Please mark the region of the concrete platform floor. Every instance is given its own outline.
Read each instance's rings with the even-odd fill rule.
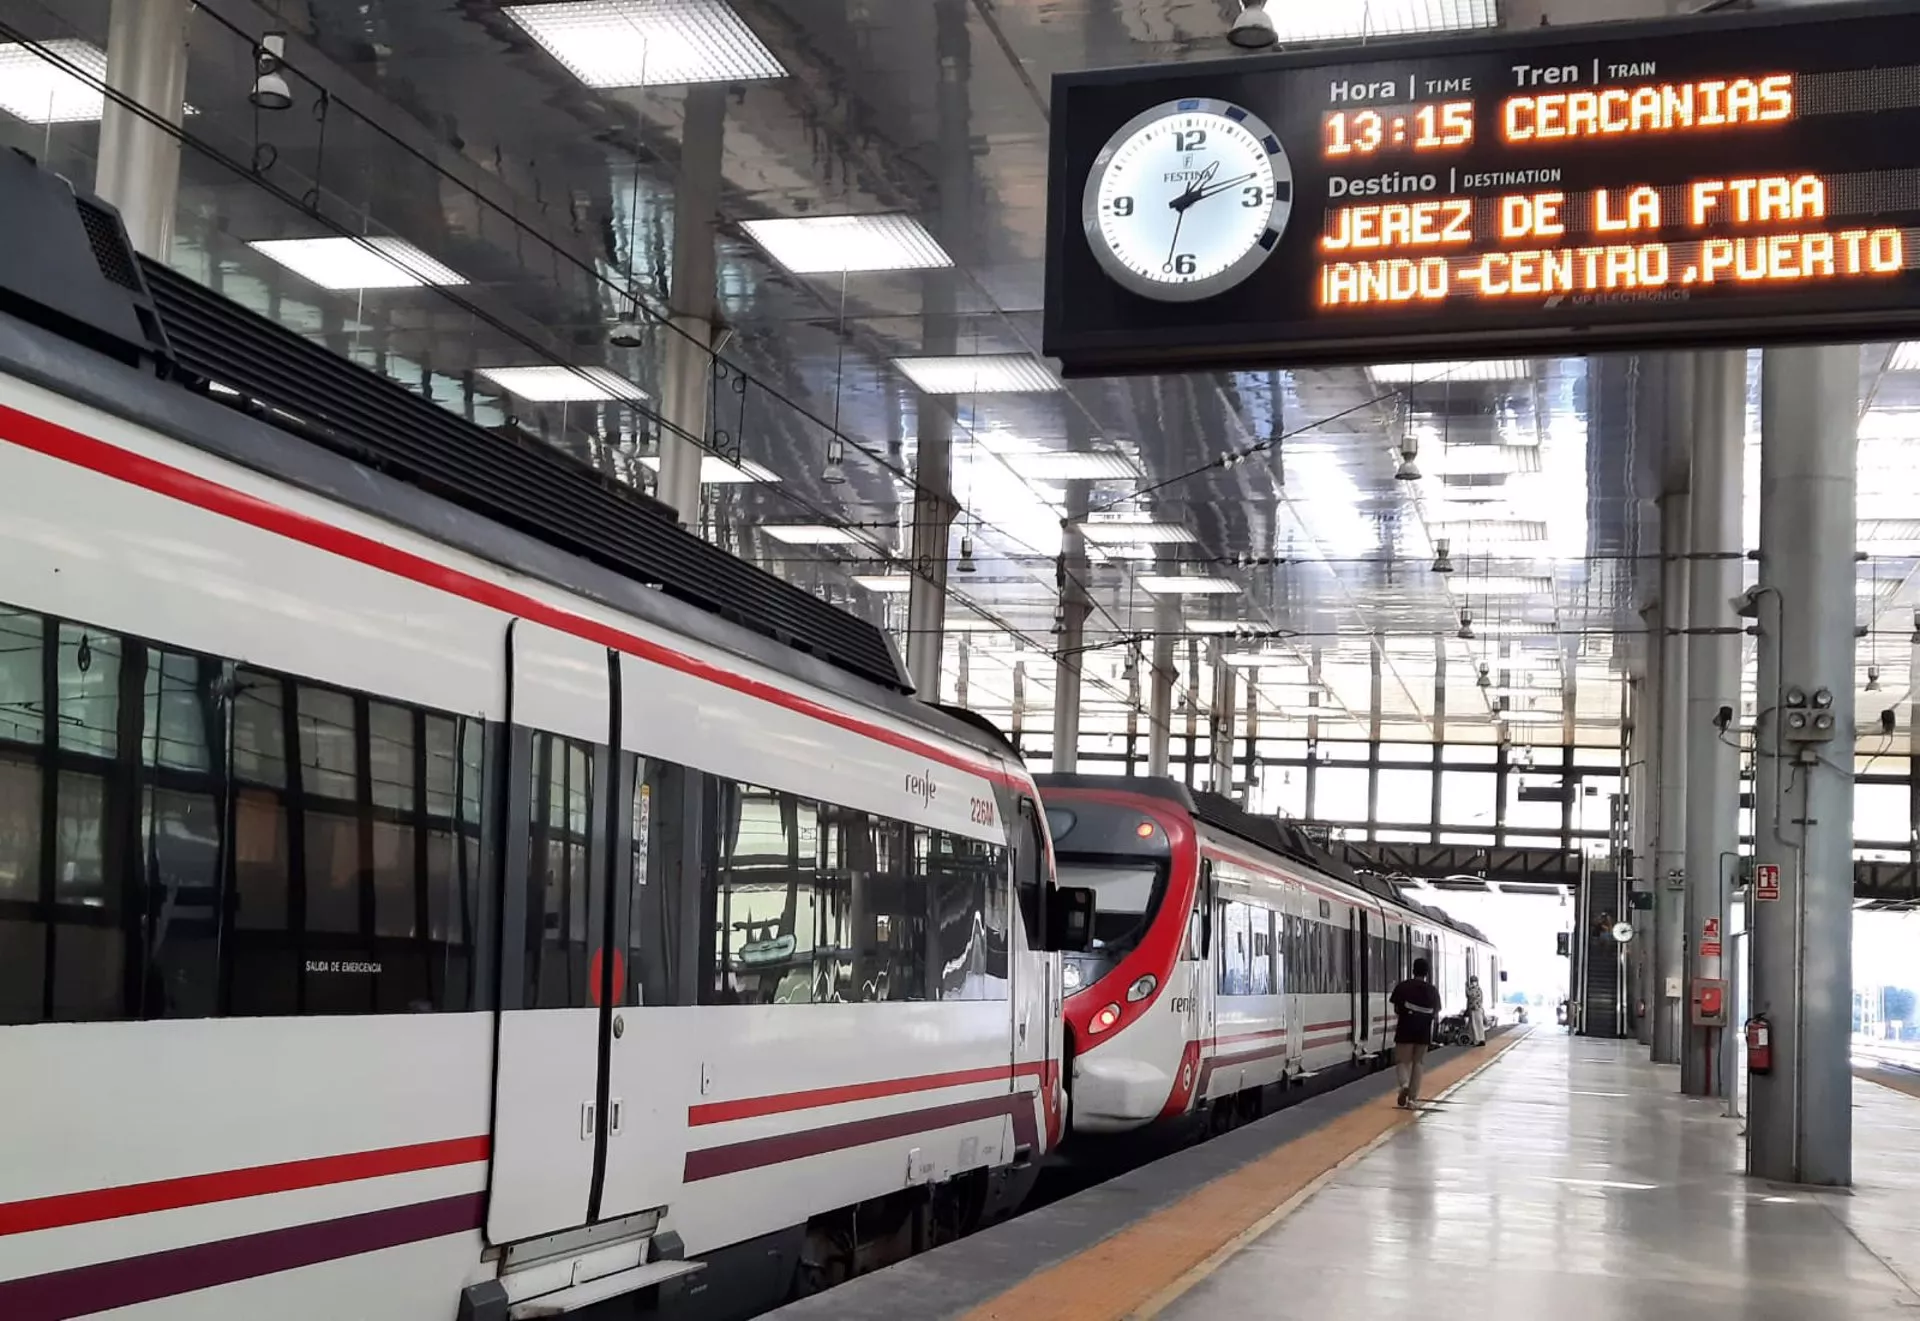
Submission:
[[[1920,1317],[1920,1100],[1867,1081],[1855,1082],[1855,1191],[1843,1194],[1774,1187],[1745,1179],[1740,1121],[1723,1118],[1723,1104],[1678,1096],[1676,1070],[1647,1063],[1643,1046],[1568,1037],[1549,1027],[1535,1032],[1431,1112],[1331,1178],[1319,1191],[1157,1313],[1173,1321],[1247,1317],[1273,1321],[1404,1318],[1408,1321],[1605,1321],[1662,1318],[1792,1321]]]

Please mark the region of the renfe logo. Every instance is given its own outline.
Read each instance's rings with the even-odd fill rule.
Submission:
[[[937,786],[933,778],[933,773],[929,769],[919,774],[908,773],[904,778],[904,785],[907,793],[921,802],[923,807],[928,807],[937,796]]]

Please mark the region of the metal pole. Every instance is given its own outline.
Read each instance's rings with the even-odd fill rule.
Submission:
[[[1738,835],[1739,752],[1732,724],[1716,727],[1721,712],[1739,713],[1741,632],[1733,601],[1741,588],[1744,425],[1746,410],[1746,355],[1735,350],[1697,354],[1694,390],[1694,445],[1690,492],[1691,561],[1689,565],[1686,728],[1687,749],[1685,938],[1688,952],[1689,998],[1700,981],[1724,981],[1728,875],[1737,867]],[[1687,1095],[1710,1096],[1720,1093],[1721,1027],[1698,1027],[1688,1022],[1682,1054],[1682,1089]]]
[[[180,169],[179,138],[108,96],[103,109],[94,192],[119,210],[134,248],[161,263],[168,259],[175,217]],[[176,129],[183,119],[188,53],[189,0],[113,0],[108,19],[107,86]]]
[[[1756,862],[1779,867],[1780,900],[1752,903],[1753,1010],[1769,1019],[1773,1071],[1751,1077],[1748,1170],[1754,1176],[1783,1182],[1844,1186],[1851,1183],[1851,1102],[1850,1049],[1855,616],[1855,452],[1859,356],[1850,348],[1768,350],[1764,363],[1761,495],[1760,708],[1773,714],[1759,725],[1756,788]],[[1821,693],[1831,695],[1832,739],[1797,741],[1787,726],[1804,694],[1808,718],[1820,713]]]
[[[1635,890],[1658,891],[1654,852],[1656,837],[1654,804],[1657,791],[1658,725],[1655,707],[1658,682],[1653,659],[1658,650],[1658,638],[1647,637],[1640,651],[1641,672],[1631,680],[1632,726],[1628,749],[1630,772],[1628,779],[1628,837],[1634,868],[1627,887],[1629,905]],[[1651,993],[1653,958],[1651,911],[1631,907],[1628,916],[1635,930],[1629,950],[1630,974],[1627,993],[1631,998],[1635,1037],[1643,1044],[1651,1046],[1654,997]]]
[[[715,221],[718,213],[727,88],[720,84],[690,85],[685,96],[680,166],[675,193],[674,247],[670,296],[671,320],[663,354],[661,416],[668,425],[661,430],[657,497],[677,510],[681,524],[698,529],[701,518],[701,465],[709,434],[713,356],[712,342],[716,289]]]

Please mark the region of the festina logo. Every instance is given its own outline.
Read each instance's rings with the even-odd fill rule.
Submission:
[[[1169,183],[1184,183],[1200,179],[1206,172],[1202,170],[1184,170],[1168,172],[1163,176],[1163,181]]]

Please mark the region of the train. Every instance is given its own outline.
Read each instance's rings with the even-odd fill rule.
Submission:
[[[134,258],[114,213],[7,153],[0,188],[22,261],[0,263],[0,1042],[0,1316],[503,1321],[624,1301],[664,1316],[739,1317],[970,1229],[1014,1207],[1064,1130],[1062,952],[1087,936],[1086,896],[1056,889],[1035,785],[1011,747],[982,720],[917,701],[887,635],[748,565],[557,451],[475,426],[155,264]]]
[[[1469,978],[1478,977],[1489,994],[1502,977],[1498,951],[1480,931],[1408,898],[1386,879],[1349,870],[1293,822],[1250,815],[1231,800],[1166,779],[1044,774],[1037,777],[1062,883],[1092,889],[1096,897],[1092,948],[1065,956],[1069,1108],[1073,1135],[1110,1136],[1167,1125],[1223,1129],[1260,1114],[1280,1087],[1332,1070],[1379,1067],[1390,1057],[1394,1025],[1388,995],[1419,957],[1428,959],[1446,1014],[1465,1012]]]

